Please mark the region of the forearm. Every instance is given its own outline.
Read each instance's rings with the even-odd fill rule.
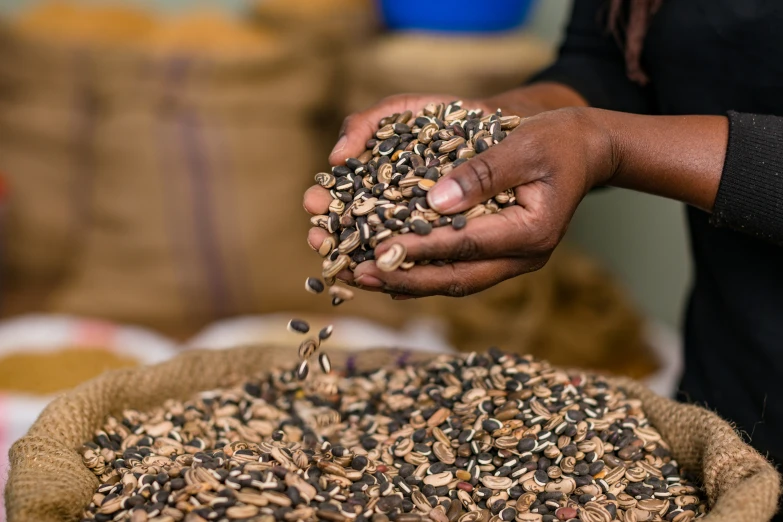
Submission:
[[[707,211],[712,211],[722,174],[728,139],[728,122],[726,116],[645,116],[609,111],[589,110],[598,126],[606,132],[611,143],[613,168],[611,176],[597,183],[635,190],[674,199]]]
[[[528,116],[541,112],[568,107],[587,107],[588,103],[576,90],[564,84],[555,82],[542,82],[517,88],[500,94],[486,100],[487,105],[500,107],[507,113]]]

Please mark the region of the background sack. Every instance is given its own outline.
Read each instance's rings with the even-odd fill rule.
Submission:
[[[209,56],[112,47],[92,45],[61,46],[2,27],[0,38],[0,156],[10,187],[7,228],[5,316],[30,311],[58,312],[99,317],[119,322],[141,324],[183,340],[213,320],[234,315],[286,310],[327,311],[328,299],[315,299],[301,290],[302,280],[319,271],[319,261],[304,242],[309,224],[299,201],[326,153],[319,148],[319,129],[309,121],[314,109],[326,103],[331,67],[326,58],[284,40],[255,51]],[[380,296],[367,297],[361,307],[348,302],[342,311],[395,324],[395,314],[403,308]],[[159,36],[149,41],[189,41],[183,36]]]
[[[10,454],[11,470],[6,490],[8,522],[64,522],[78,519],[82,510],[89,502],[99,481],[82,463],[77,449],[94,434],[107,415],[118,413],[127,408],[145,410],[170,398],[185,399],[198,391],[228,385],[271,367],[294,364],[296,356],[293,349],[243,347],[225,351],[194,351],[155,366],[114,371],[92,380],[53,401],[44,411],[26,436],[15,443]],[[670,444],[674,455],[682,468],[696,472],[703,482],[711,509],[704,522],[761,522],[769,520],[775,512],[780,488],[780,478],[771,465],[754,450],[742,442],[730,425],[711,412],[694,406],[683,405],[657,396],[631,380],[617,380],[632,396],[640,399],[652,423]],[[379,349],[352,354],[335,350],[330,351],[336,368],[342,366],[348,357],[352,357],[359,368],[373,368],[392,364],[405,354],[410,361],[425,360],[433,355],[386,349]]]
[[[277,27],[300,36],[304,34],[316,37],[335,50],[347,45],[355,44],[371,35],[378,27],[375,10],[375,2],[371,0],[255,0],[252,4],[252,17],[260,26]]]

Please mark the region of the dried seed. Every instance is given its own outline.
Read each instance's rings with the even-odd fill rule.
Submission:
[[[408,270],[414,267],[416,262],[412,261],[405,261],[400,264],[399,267],[402,270]]]
[[[354,292],[347,288],[338,286],[334,286],[329,289],[329,295],[342,301],[348,301],[354,299]]]
[[[318,341],[314,339],[307,339],[300,344],[298,352],[299,358],[303,360],[309,359],[318,349],[319,345]]]
[[[315,294],[319,294],[323,292],[325,288],[323,282],[316,278],[310,277],[306,279],[305,285],[305,289],[309,292]]]
[[[319,333],[319,339],[322,341],[326,340],[330,337],[331,337],[333,331],[333,327],[332,325],[328,325],[320,330]]]
[[[258,513],[258,507],[251,505],[246,505],[244,506],[235,506],[229,507],[226,511],[226,516],[230,519],[245,519],[255,517]]]
[[[304,380],[307,376],[309,371],[309,365],[306,359],[300,362],[300,363],[296,371],[297,378],[300,380]]]
[[[334,249],[336,245],[336,241],[332,236],[325,238],[318,250],[318,253],[323,257],[328,256]]]
[[[328,173],[322,173],[315,174],[315,181],[321,186],[327,189],[330,189],[334,187],[336,179],[332,174]]]
[[[310,328],[309,324],[305,321],[300,319],[291,319],[288,323],[287,327],[288,331],[298,333],[305,334],[309,332]]]
[[[504,130],[511,130],[517,127],[521,122],[521,118],[518,116],[513,115],[509,116],[504,116],[500,117],[501,127]]]
[[[432,225],[427,221],[423,219],[416,219],[411,221],[411,230],[416,234],[421,236],[425,236],[431,233],[432,229]]]
[[[467,219],[463,214],[459,214],[452,217],[452,223],[451,221],[452,226],[455,230],[459,230],[465,227],[467,223]]]
[[[488,488],[495,490],[507,489],[511,487],[513,483],[512,479],[508,477],[500,477],[488,475],[481,477],[481,483]]]
[[[391,272],[397,269],[404,262],[407,255],[407,249],[401,244],[395,243],[385,252],[381,256],[377,258],[376,263],[377,267],[382,271],[387,272]]]
[[[328,208],[329,212],[337,213],[338,215],[343,213],[345,209],[345,203],[338,199],[333,199]]]
[[[456,460],[454,453],[451,448],[442,442],[438,441],[433,444],[433,452],[438,459],[442,462],[449,465],[454,464]]]
[[[436,181],[428,179],[420,179],[417,183],[418,188],[422,190],[428,191],[435,185]]]
[[[334,261],[329,261],[327,265],[324,268],[322,274],[325,279],[330,279],[336,276],[340,272],[348,267],[351,261],[350,257],[344,254],[341,254],[336,257]]]
[[[340,216],[336,212],[330,211],[326,223],[326,230],[330,233],[335,233],[339,228]]]
[[[461,145],[465,144],[465,139],[461,137],[456,136],[443,143],[439,148],[439,153],[445,153],[453,151],[457,149]]]
[[[328,356],[325,352],[322,352],[318,358],[320,366],[323,372],[327,374],[331,372],[331,364],[330,360]]]
[[[359,231],[353,231],[347,238],[340,242],[338,249],[338,252],[342,254],[348,254],[352,252],[360,246],[360,235]]]
[[[393,124],[386,124],[377,131],[375,135],[378,139],[384,140],[390,138],[395,134],[395,130]]]

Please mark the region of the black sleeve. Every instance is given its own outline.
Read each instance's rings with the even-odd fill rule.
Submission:
[[[565,37],[559,51],[559,57],[553,65],[533,77],[528,83],[551,81],[568,85],[581,94],[592,107],[642,114],[650,114],[649,99],[646,89],[628,79],[622,50],[615,38],[606,28],[607,4],[606,0],[576,0],[573,4],[570,20],[567,27]]]
[[[712,222],[715,226],[731,228],[777,244],[783,244],[783,117],[729,112],[729,135],[725,162],[712,216]]]

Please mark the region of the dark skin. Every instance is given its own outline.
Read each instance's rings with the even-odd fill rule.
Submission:
[[[677,200],[711,212],[719,184],[727,146],[728,122],[723,116],[643,116],[590,108],[577,92],[562,84],[544,83],[514,90],[486,100],[464,100],[464,107],[480,107],[491,112],[500,107],[504,113],[529,117],[501,143],[449,173],[428,193],[428,205],[445,215],[464,211],[506,189],[514,188],[518,204],[499,213],[472,219],[464,229],[457,232],[450,227],[437,228],[425,238],[408,233],[378,245],[376,255],[382,255],[394,242],[406,246],[409,260],[452,259],[454,263],[439,267],[428,265],[387,273],[378,270],[373,261],[361,263],[352,274],[346,270],[337,277],[345,282],[368,290],[386,292],[398,299],[436,295],[463,296],[484,290],[504,280],[542,268],[561,240],[580,201],[595,186],[617,186]],[[456,96],[404,95],[385,99],[376,106],[347,118],[343,133],[330,158],[331,165],[341,165],[346,158],[359,156],[381,117],[408,109],[415,111],[431,101],[452,101]],[[327,190],[315,185],[305,193],[304,207],[311,214],[325,214],[331,198]],[[315,227],[307,235],[310,246],[317,249],[328,233]]]

